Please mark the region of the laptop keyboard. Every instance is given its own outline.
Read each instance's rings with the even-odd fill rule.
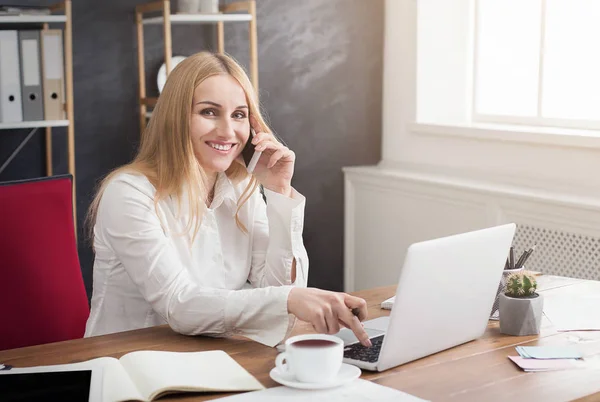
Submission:
[[[371,339],[372,347],[368,348],[359,343],[355,343],[344,348],[344,358],[363,361],[371,363],[377,362],[383,341],[385,335],[381,335]]]

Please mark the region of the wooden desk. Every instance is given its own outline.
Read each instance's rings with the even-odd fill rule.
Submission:
[[[600,400],[600,369],[571,370],[541,373],[526,373],[510,362],[507,356],[517,354],[514,345],[543,345],[576,343],[585,356],[600,355],[600,332],[590,331],[556,333],[546,320],[539,336],[514,337],[500,334],[497,322],[490,321],[485,335],[479,339],[468,343],[380,373],[363,372],[362,378],[409,393],[422,398],[434,401],[564,401],[572,400],[589,401]],[[217,339],[202,337],[188,337],[174,333],[166,325],[147,329],[5,351],[0,351],[0,362],[20,367],[39,365],[72,363],[104,356],[119,357],[128,352],[139,350],[195,351],[223,349],[267,387],[279,386],[267,375],[274,365],[277,350],[243,339]],[[539,278],[541,288],[546,298],[571,294],[600,294],[600,282],[566,278],[545,276]],[[389,311],[380,309],[379,303],[395,294],[395,287],[391,286],[354,293],[368,301],[370,318],[388,315]],[[160,400],[185,400],[204,401],[227,395],[221,393],[174,396]],[[303,323],[296,326],[295,333],[313,332]]]

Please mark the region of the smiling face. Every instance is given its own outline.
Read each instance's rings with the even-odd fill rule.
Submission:
[[[245,92],[236,79],[226,73],[209,77],[199,84],[194,91],[192,110],[190,122],[190,134],[195,156],[207,174],[212,174],[226,171],[241,152],[249,136],[250,125],[249,120],[249,111]]]

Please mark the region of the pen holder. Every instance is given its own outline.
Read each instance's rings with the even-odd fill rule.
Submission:
[[[524,267],[513,269],[503,271],[502,275],[497,291],[492,309],[490,315],[490,320],[499,320],[499,297],[501,293],[505,290],[507,279],[511,274],[522,271],[526,268]]]

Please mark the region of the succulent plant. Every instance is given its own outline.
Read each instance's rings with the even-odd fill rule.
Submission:
[[[509,275],[506,281],[506,286],[504,292],[506,296],[516,298],[530,298],[536,296],[537,282],[534,275],[530,273],[526,272],[517,272]]]

